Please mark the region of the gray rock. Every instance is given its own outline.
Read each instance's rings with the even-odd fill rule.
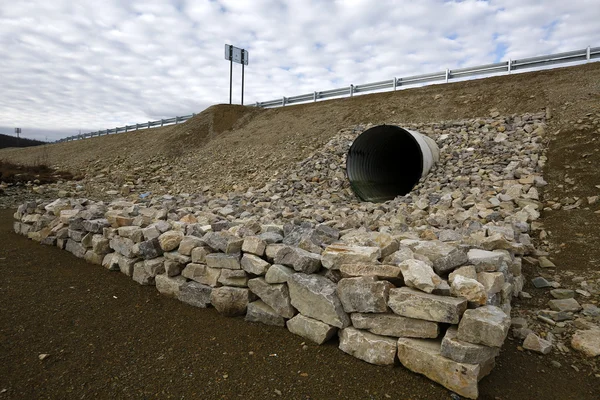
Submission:
[[[533,333],[529,333],[526,338],[523,344],[523,348],[543,354],[547,354],[551,352],[552,347],[552,343],[539,337]]]
[[[118,254],[116,253],[110,253],[105,255],[102,262],[102,266],[110,271],[119,271],[120,269],[118,263]]]
[[[262,301],[258,300],[248,304],[246,313],[245,320],[251,322],[259,322],[268,325],[281,326],[285,326],[285,320],[269,306]]]
[[[306,316],[310,317],[340,328],[346,328],[350,323],[350,319],[343,309],[343,307],[336,293],[336,285],[328,279],[324,277],[316,275],[308,275],[301,273],[296,273],[288,281],[291,303],[298,311]]]
[[[131,258],[121,255],[117,253],[118,262],[120,271],[124,274],[128,276],[132,277],[134,269],[134,265],[139,261],[137,258]]]
[[[327,246],[322,254],[322,263],[325,268],[330,269],[339,269],[341,265],[345,264],[366,263],[376,263],[381,256],[381,251],[379,247],[353,246],[338,243]]]
[[[499,353],[499,348],[470,343],[457,339],[458,332],[456,327],[452,325],[447,331],[441,343],[441,355],[460,363],[477,364],[485,363],[497,356]]]
[[[146,241],[154,239],[158,239],[161,233],[154,224],[149,226],[145,228],[142,228],[142,231],[144,238]]]
[[[294,268],[295,271],[311,274],[317,272],[321,266],[321,258],[318,254],[314,254],[302,249],[285,245],[279,249],[274,257],[274,263]],[[268,250],[267,255],[268,257]]]
[[[247,307],[251,299],[250,292],[248,289],[231,287],[220,287],[212,290],[210,297],[210,301],[220,314],[227,316],[232,316],[245,315]]]
[[[324,343],[333,337],[337,331],[337,328],[320,321],[307,317],[301,314],[297,314],[295,317],[287,321],[286,325],[288,330],[292,333],[300,336],[312,341],[319,345]]]
[[[193,263],[200,263],[202,264],[206,262],[206,256],[214,251],[207,246],[198,246],[200,247],[195,247],[191,252],[191,259]]]
[[[551,300],[547,303],[551,309],[555,311],[572,312],[576,312],[582,309],[581,305],[573,298],[567,298],[565,299],[559,299]]]
[[[212,268],[227,269],[241,269],[240,258],[241,257],[239,253],[231,254],[216,253],[213,253],[206,255],[205,260],[207,265]]]
[[[244,238],[241,250],[245,253],[250,253],[260,257],[264,255],[266,248],[267,244],[264,240],[259,237],[255,236],[248,236]]]
[[[65,249],[71,253],[75,256],[79,258],[83,258],[85,255],[87,250],[86,249],[82,244],[71,239],[67,239]]]
[[[191,281],[182,284],[179,289],[179,293],[177,294],[177,298],[184,303],[189,304],[196,307],[203,308],[207,308],[210,304],[210,299],[212,288],[209,286],[196,282]]]
[[[403,276],[400,267],[395,265],[377,264],[370,264],[361,263],[357,264],[345,264],[341,265],[339,270],[344,278],[367,276],[373,276],[379,279],[391,280],[395,282],[403,282]]]
[[[138,250],[141,257],[147,260],[155,258],[161,256],[163,252],[157,237],[152,239],[148,240],[138,243]]]
[[[218,281],[223,270],[221,269],[211,268],[203,264],[190,263],[182,271],[181,275],[187,278],[197,282],[208,286],[215,287],[219,286]]]
[[[436,338],[439,333],[439,328],[437,322],[426,321],[418,319],[409,318],[390,313],[378,314],[353,313],[351,316],[352,325],[358,329],[364,329],[378,335],[398,337],[431,338]]]
[[[95,253],[91,250],[88,250],[84,256],[84,260],[87,262],[92,264],[101,265],[103,260],[103,256],[104,255]]]
[[[131,239],[134,243],[138,243],[142,241],[143,239],[143,234],[142,229],[136,226],[126,226],[124,227],[120,227],[117,229],[118,233],[118,235],[122,237]]]
[[[466,263],[468,259],[465,251],[452,245],[443,242],[435,241],[420,241],[411,248],[414,253],[426,256],[433,264],[433,268],[438,275],[443,275],[447,274],[456,268]]]
[[[226,231],[222,231],[218,232],[208,232],[203,238],[204,242],[210,247],[216,251],[219,251],[228,254],[233,254],[241,252],[242,247],[244,239],[238,237]]]
[[[545,278],[541,277],[536,277],[531,280],[533,285],[537,288],[546,288],[551,287],[551,285]]]
[[[177,297],[179,293],[181,285],[186,284],[186,279],[182,276],[169,277],[166,275],[157,275],[155,278],[155,282],[157,290],[162,294],[171,297]]]
[[[441,345],[439,341],[426,340],[422,339],[399,338],[398,341],[398,357],[401,363],[407,368],[412,371],[423,375],[462,396],[471,399],[477,399],[479,394],[478,389],[478,382],[481,378],[489,373],[493,367],[493,361],[486,365],[482,366],[475,364],[460,363],[445,357],[441,353]]]
[[[388,306],[397,314],[402,316],[430,321],[457,324],[467,307],[467,299],[435,295],[422,292],[408,287],[391,289],[389,295]]]
[[[477,280],[484,286],[488,296],[501,292],[505,282],[504,274],[501,272],[481,272],[477,274]]]
[[[126,257],[134,257],[135,253],[133,247],[134,247],[134,243],[131,239],[118,236],[114,236],[110,241],[110,247],[117,252],[122,255]]]
[[[476,344],[481,344],[493,347],[501,347],[506,337],[511,324],[510,318],[500,308],[489,305],[465,311],[459,325],[457,339]]]
[[[253,293],[255,294],[269,306],[279,315],[286,318],[291,318],[296,314],[296,310],[292,305],[288,288],[286,284],[270,284],[266,282],[264,278],[256,278],[248,281],[248,286]]]
[[[179,244],[178,252],[183,255],[187,256],[191,256],[193,250],[198,247],[204,244],[203,240],[195,236],[185,236]]]
[[[351,327],[338,331],[339,341],[339,348],[346,353],[369,363],[377,365],[393,365],[397,349],[396,340],[386,337],[373,334],[369,332],[361,331]]]
[[[165,262],[164,257],[160,257],[149,260],[145,260],[144,263],[144,268],[145,270],[147,275],[154,277],[157,275],[165,273],[164,260]]]
[[[477,273],[475,267],[471,265],[467,265],[460,267],[455,270],[449,274],[448,278],[448,282],[451,284],[456,276],[460,275],[466,278],[477,280]]]
[[[287,283],[288,279],[296,272],[293,269],[279,264],[273,264],[267,271],[265,278],[266,282],[270,284],[283,283]]]
[[[469,264],[473,264],[478,272],[482,272],[487,271],[492,272],[497,271],[503,261],[503,257],[501,253],[490,251],[478,249],[470,249],[467,254]]]
[[[168,259],[165,259],[164,263],[165,273],[166,275],[171,277],[176,276],[181,274],[181,271],[183,267],[183,265],[177,261],[172,260]]]
[[[282,235],[276,232],[267,232],[260,233],[259,238],[262,240],[268,245],[270,244],[281,243],[284,239]]]
[[[139,261],[134,264],[132,279],[137,282],[141,285],[155,285],[155,278],[151,275],[146,272],[144,265],[144,261]]]
[[[92,236],[91,245],[92,243],[92,249],[95,253],[100,254],[106,254],[110,252],[111,252],[110,246],[109,244],[109,240],[98,234],[96,234]]]
[[[376,277],[370,276],[365,277],[345,278],[339,281],[336,291],[345,311],[349,313],[356,312],[387,312],[387,302],[390,289],[394,287],[392,284],[386,281],[378,281]]]
[[[248,287],[248,275],[245,271],[241,270],[220,269],[213,269],[216,271],[221,271],[217,282],[225,286],[242,287]]]
[[[267,262],[259,257],[253,254],[243,254],[241,261],[241,266],[243,270],[249,273],[256,275],[265,275],[271,265]]]

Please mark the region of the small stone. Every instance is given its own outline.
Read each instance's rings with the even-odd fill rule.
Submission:
[[[582,352],[589,357],[595,357],[600,355],[600,329],[593,329],[591,330],[580,330],[576,331],[571,340],[571,346],[575,349]]]
[[[38,355],[39,360],[43,361],[44,360],[46,359],[51,355],[43,353]]]
[[[555,311],[564,311],[569,312],[567,311],[577,312],[582,308],[578,302],[573,298],[569,298],[565,299],[549,300],[548,304],[551,309]]]
[[[538,257],[539,265],[542,268],[556,268],[556,265],[547,258],[548,257]]]
[[[554,289],[550,291],[550,294],[556,299],[563,299],[574,298],[574,291],[569,289]]]
[[[551,287],[550,283],[544,278],[542,277],[536,277],[531,280],[532,284],[537,288],[544,288]]]
[[[552,346],[551,342],[543,339],[533,333],[529,333],[524,342],[523,347],[528,350],[534,351],[543,354],[547,354],[551,352]]]

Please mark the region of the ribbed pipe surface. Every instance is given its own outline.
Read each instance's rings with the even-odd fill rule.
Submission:
[[[390,200],[397,196],[409,193],[418,182],[420,178],[428,174],[429,170],[439,158],[439,150],[433,140],[416,132],[407,130],[397,126],[389,125],[379,125],[371,128],[362,133],[353,143],[347,155],[346,168],[348,178],[355,194],[363,201],[380,202]]]

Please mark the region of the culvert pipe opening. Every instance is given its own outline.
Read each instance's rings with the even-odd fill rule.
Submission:
[[[417,132],[404,129],[398,126],[390,125],[379,125],[366,130],[355,139],[348,152],[346,163],[346,171],[352,189],[359,198],[364,201],[379,202],[390,200],[397,196],[409,193],[422,177],[426,176],[431,168],[439,159],[439,149],[433,140]]]

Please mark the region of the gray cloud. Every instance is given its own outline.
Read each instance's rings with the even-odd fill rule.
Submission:
[[[0,115],[0,133],[12,134],[15,126],[22,127],[26,137],[55,139],[82,131],[101,129],[198,112],[212,104],[228,102],[229,66],[224,59],[224,43],[230,43],[250,50],[250,64],[246,70],[246,104],[337,87],[490,62],[598,45],[600,10],[593,0],[559,0],[439,1],[331,1],[327,0],[277,1],[266,0],[244,1],[225,0],[215,1],[84,1],[52,0],[5,3],[0,9]],[[239,103],[241,66],[234,65],[234,100]]]

